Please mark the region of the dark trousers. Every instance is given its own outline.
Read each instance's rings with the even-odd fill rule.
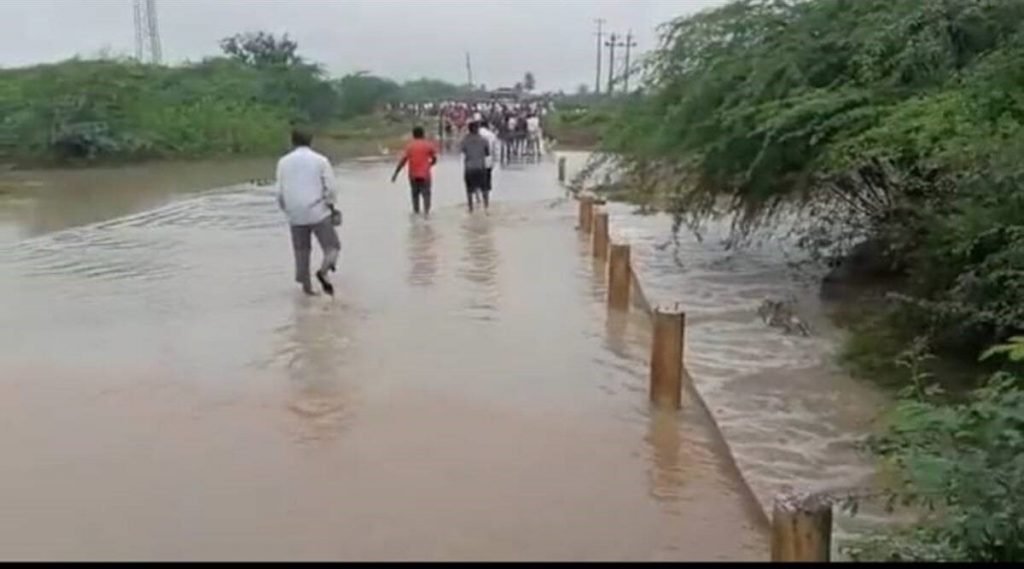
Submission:
[[[464,172],[464,179],[466,190],[468,206],[469,210],[473,212],[474,196],[480,196],[486,209],[489,205],[490,180],[486,169],[466,169]]]
[[[335,269],[340,250],[340,240],[330,217],[328,217],[319,223],[310,225],[292,225],[290,228],[296,267],[295,280],[307,288],[311,287],[310,263],[312,235],[315,235],[323,254],[323,259],[320,270],[324,272]]]
[[[423,178],[411,178],[410,183],[413,211],[418,214],[421,210],[421,199],[422,201],[423,209],[426,213],[430,213],[431,203],[431,180]]]

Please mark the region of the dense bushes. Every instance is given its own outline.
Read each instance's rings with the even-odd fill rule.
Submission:
[[[905,277],[892,296],[892,319],[918,321],[905,341],[923,333],[941,353],[973,360],[979,350],[1024,329],[1024,293],[1020,181],[1024,181],[1019,151],[1024,149],[1024,4],[1015,0],[817,0],[813,1],[745,0],[667,24],[662,47],[646,63],[645,96],[631,103],[605,133],[605,148],[620,156],[619,168],[636,183],[651,187],[650,196],[669,196],[679,218],[694,228],[723,208],[736,216],[734,239],[738,244],[760,229],[771,229],[783,215],[796,220],[801,245],[824,261],[835,262],[860,242],[880,242],[891,273]]]
[[[334,121],[370,113],[385,102],[403,97],[402,85],[367,74],[354,74],[333,82],[320,67],[299,57],[295,42],[260,32],[226,38],[221,44],[226,56],[178,66],[143,65],[127,60],[74,60],[25,68],[0,70],[0,161],[50,162],[71,159],[131,159],[270,153],[286,148],[288,127],[295,123],[325,127]],[[444,82],[421,80],[407,84],[417,91],[443,89]]]
[[[264,152],[282,148],[289,122],[326,120],[334,110],[334,91],[310,70],[298,68],[260,69],[227,59],[216,59],[179,67],[144,66],[122,61],[70,61],[58,64],[0,71],[0,109],[4,109],[3,153],[15,159],[54,160],[70,158],[107,158],[130,159],[155,157]]]
[[[1008,371],[995,373],[966,400],[951,402],[935,385],[930,385],[921,365],[922,352],[902,359],[910,373],[911,385],[901,393],[903,399],[889,415],[886,432],[871,439],[869,445],[884,461],[894,475],[895,483],[891,489],[890,501],[916,507],[925,514],[915,527],[886,532],[854,543],[846,549],[857,560],[950,561],[1019,561],[1024,559],[1024,503],[1018,498],[1024,490],[1024,394],[1019,373]],[[1024,359],[1024,338],[1014,338],[1012,342],[990,351],[990,356],[1006,353],[1012,366]]]
[[[1024,3],[1017,0],[744,0],[667,24],[662,47],[647,61],[643,97],[631,102],[606,131],[604,141],[626,181],[677,214],[678,221],[694,229],[723,211],[734,216],[733,244],[740,244],[759,231],[794,231],[813,258],[834,262],[866,242],[884,263],[886,303],[874,311],[858,302],[851,345],[861,362],[900,373],[905,388],[884,432],[870,445],[898,474],[893,496],[907,503],[935,507],[935,512],[910,530],[859,544],[852,553],[861,558],[993,560],[1024,560],[1024,528],[1019,494],[1024,491],[1024,388],[1019,366],[1024,353],[1019,337],[1006,349],[1017,361],[995,362],[980,374],[976,359],[989,346],[1006,342],[1024,333],[1024,136]],[[941,393],[938,359],[976,364],[969,377],[995,375],[974,383],[971,393]]]

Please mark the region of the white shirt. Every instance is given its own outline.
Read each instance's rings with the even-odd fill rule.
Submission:
[[[494,163],[494,157],[497,156],[499,151],[498,146],[498,137],[488,128],[481,127],[479,130],[479,134],[488,142],[490,150],[490,155],[485,158],[485,166],[488,168],[492,168]]]
[[[540,118],[536,116],[532,116],[527,119],[527,127],[529,132],[536,134],[540,132]]]
[[[319,223],[331,215],[328,205],[336,203],[337,185],[332,166],[327,158],[307,147],[299,147],[280,159],[277,166],[278,205],[285,213],[291,225],[311,225]]]

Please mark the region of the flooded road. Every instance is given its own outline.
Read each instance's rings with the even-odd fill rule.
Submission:
[[[489,217],[464,213],[458,162],[444,161],[436,175],[436,212],[429,221],[409,218],[406,185],[386,183],[392,165],[365,163],[340,167],[343,251],[335,299],[303,297],[292,282],[288,231],[268,189],[242,184],[205,192],[138,181],[90,193],[60,192],[59,174],[47,178],[38,194],[19,189],[18,205],[1,206],[0,293],[0,416],[6,460],[0,466],[0,557],[7,559],[751,560],[768,558],[763,518],[723,452],[707,417],[693,404],[680,416],[651,415],[646,404],[648,328],[643,320],[608,320],[604,305],[604,282],[574,231],[575,206],[561,199],[552,163],[496,173],[495,205]],[[131,206],[117,198],[148,186]],[[266,177],[257,164],[240,178]]]
[[[679,303],[687,313],[685,365],[727,441],[743,475],[766,511],[770,513],[775,495],[786,487],[811,492],[870,487],[874,484],[875,464],[857,445],[871,430],[890,402],[884,392],[869,383],[852,378],[835,364],[842,333],[832,325],[819,296],[816,275],[797,275],[789,267],[797,248],[775,238],[748,249],[728,250],[722,245],[729,232],[729,220],[709,223],[702,242],[683,227],[677,243],[672,243],[672,219],[666,215],[637,216],[632,205],[611,202],[608,206],[613,239],[629,242],[647,294],[653,302]],[[798,315],[810,325],[813,334],[808,338],[785,334],[764,324],[756,312],[763,300],[795,297]],[[836,543],[886,520],[880,504],[867,503],[855,519],[836,511]],[[569,179],[583,168],[589,155],[567,152]]]

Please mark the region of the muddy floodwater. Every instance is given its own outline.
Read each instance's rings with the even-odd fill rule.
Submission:
[[[345,224],[336,298],[303,298],[292,281],[289,236],[270,189],[239,181],[269,176],[267,162],[133,167],[122,171],[26,172],[7,176],[0,202],[0,428],[0,559],[280,560],[766,560],[765,520],[707,416],[693,403],[677,417],[650,413],[646,400],[649,324],[639,315],[609,318],[604,305],[605,283],[573,228],[576,209],[556,183],[553,162],[498,171],[491,215],[465,214],[458,161],[445,160],[435,174],[436,211],[430,220],[410,218],[406,185],[388,183],[391,164],[351,162],[338,167]],[[756,358],[743,350],[780,350],[781,339],[756,347],[737,339],[747,306],[733,303],[730,347],[712,351],[698,332],[689,347],[699,377],[732,359],[743,374],[755,373]],[[798,461],[759,428],[790,438],[792,428],[761,423],[747,443],[757,461],[777,458],[792,471]],[[773,385],[781,390],[785,374],[766,372],[764,381],[726,414],[727,434],[741,432],[743,404],[762,414]],[[711,405],[731,395],[724,386]]]
[[[889,395],[868,382],[850,377],[835,361],[843,335],[828,318],[829,308],[819,298],[820,273],[793,270],[790,262],[802,259],[794,241],[767,235],[751,246],[731,250],[724,245],[731,224],[728,218],[707,223],[700,240],[684,227],[674,238],[670,215],[637,215],[634,206],[613,202],[607,206],[613,240],[631,243],[633,262],[642,276],[646,295],[655,303],[678,303],[687,315],[686,364],[695,385],[719,427],[743,475],[766,513],[771,511],[775,496],[784,489],[841,494],[846,490],[873,488],[877,465],[859,444],[874,430],[890,403]],[[798,315],[811,327],[811,337],[787,335],[765,325],[756,311],[765,299],[793,301]],[[836,509],[834,555],[838,555],[841,543],[889,521],[881,503],[866,502],[855,519]],[[581,153],[566,153],[570,179],[583,168],[589,155]]]

